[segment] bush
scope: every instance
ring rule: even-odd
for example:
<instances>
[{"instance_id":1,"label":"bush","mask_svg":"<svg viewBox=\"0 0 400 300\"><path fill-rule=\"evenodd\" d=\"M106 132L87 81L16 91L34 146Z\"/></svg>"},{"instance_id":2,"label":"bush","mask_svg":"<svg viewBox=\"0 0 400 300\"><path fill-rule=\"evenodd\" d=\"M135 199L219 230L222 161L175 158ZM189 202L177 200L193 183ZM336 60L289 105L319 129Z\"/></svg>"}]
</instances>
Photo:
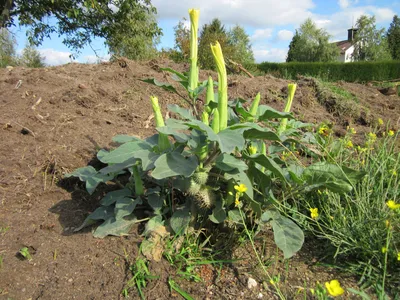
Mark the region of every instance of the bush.
<instances>
[{"instance_id":1,"label":"bush","mask_svg":"<svg viewBox=\"0 0 400 300\"><path fill-rule=\"evenodd\" d=\"M265 73L272 73L281 77L288 78L294 78L298 75L306 75L314 77L318 77L328 81L335 81L342 80L350 82L364 82L376 80L379 81L400 78L400 61L382 61L380 62L362 62L342 63L338 62L326 63L321 62L311 63L294 62L286 63L272 63L266 62L258 64L258 69Z\"/></svg>"}]
</instances>

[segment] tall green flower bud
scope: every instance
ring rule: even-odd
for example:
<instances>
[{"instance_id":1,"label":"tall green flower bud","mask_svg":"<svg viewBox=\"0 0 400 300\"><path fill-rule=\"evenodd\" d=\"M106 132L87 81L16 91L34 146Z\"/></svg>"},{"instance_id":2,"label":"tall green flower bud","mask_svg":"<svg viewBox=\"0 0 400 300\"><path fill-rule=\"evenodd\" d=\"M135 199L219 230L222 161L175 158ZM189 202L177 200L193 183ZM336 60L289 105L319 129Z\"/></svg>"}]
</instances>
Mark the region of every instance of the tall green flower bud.
<instances>
[{"instance_id":1,"label":"tall green flower bud","mask_svg":"<svg viewBox=\"0 0 400 300\"><path fill-rule=\"evenodd\" d=\"M214 132L214 133L218 134L218 133L220 130L220 120L219 113L218 109L214 109L213 112L213 119L211 127Z\"/></svg>"},{"instance_id":2,"label":"tall green flower bud","mask_svg":"<svg viewBox=\"0 0 400 300\"><path fill-rule=\"evenodd\" d=\"M209 76L207 86L206 102L205 106L205 110L207 113L211 113L211 109L209 106L210 103L214 101L214 90L213 81L211 76Z\"/></svg>"},{"instance_id":3,"label":"tall green flower bud","mask_svg":"<svg viewBox=\"0 0 400 300\"><path fill-rule=\"evenodd\" d=\"M155 117L155 121L156 127L164 127L165 125L164 121L158 101L158 98L154 96L149 97L151 100L153 112ZM170 148L170 143L167 135L160 133L159 132L158 146L160 151L162 152Z\"/></svg>"},{"instance_id":4,"label":"tall green flower bud","mask_svg":"<svg viewBox=\"0 0 400 300\"><path fill-rule=\"evenodd\" d=\"M190 94L193 98L194 94L193 92L198 86L198 76L199 70L197 65L198 57L198 27L199 17L200 11L196 9L189 9L190 21L191 25L190 36L190 63L189 82L189 86Z\"/></svg>"},{"instance_id":5,"label":"tall green flower bud","mask_svg":"<svg viewBox=\"0 0 400 300\"><path fill-rule=\"evenodd\" d=\"M216 45L211 45L211 48L217 68L218 76L218 108L220 124L219 127L219 131L223 130L227 127L228 111L228 94L227 75L224 58L221 47L218 41L214 44Z\"/></svg>"},{"instance_id":6,"label":"tall green flower bud","mask_svg":"<svg viewBox=\"0 0 400 300\"><path fill-rule=\"evenodd\" d=\"M255 98L251 105L249 112L252 116L253 117L255 117L257 112L260 101L261 96L260 93L258 93Z\"/></svg>"},{"instance_id":7,"label":"tall green flower bud","mask_svg":"<svg viewBox=\"0 0 400 300\"><path fill-rule=\"evenodd\" d=\"M288 84L288 96L284 112L290 112L296 89L297 85L295 84ZM285 132L286 128L288 120L287 118L282 118L280 124L278 131L278 134L281 134L284 130Z\"/></svg>"}]
</instances>

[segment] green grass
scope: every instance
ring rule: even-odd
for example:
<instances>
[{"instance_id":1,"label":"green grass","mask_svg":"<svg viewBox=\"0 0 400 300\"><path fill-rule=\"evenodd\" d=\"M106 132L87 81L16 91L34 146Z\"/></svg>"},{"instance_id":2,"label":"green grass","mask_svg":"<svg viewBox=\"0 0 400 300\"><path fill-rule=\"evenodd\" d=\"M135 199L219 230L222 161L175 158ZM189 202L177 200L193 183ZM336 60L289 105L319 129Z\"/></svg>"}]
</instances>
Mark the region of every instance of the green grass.
<instances>
[{"instance_id":1,"label":"green grass","mask_svg":"<svg viewBox=\"0 0 400 300\"><path fill-rule=\"evenodd\" d=\"M340 194L322 190L302 195L301 199L283 199L287 209L296 213L292 216L300 222L309 234L325 241L326 257L333 259L333 263L352 273L359 275L363 287L371 286L379 294L384 295L385 291L395 294L400 292L398 284L400 262L397 257L400 253L400 209L390 209L387 204L390 199L400 204L400 153L396 149L398 135L390 136L386 133L384 138L378 140L374 134L366 136L365 144L354 147L349 146L352 136L350 132L345 138L340 140L327 138L326 144L321 145L321 149L325 154L328 161L335 164L343 165L366 173L360 183L353 184L353 192ZM315 220L310 218L310 208L318 208L318 216Z\"/></svg>"}]
</instances>

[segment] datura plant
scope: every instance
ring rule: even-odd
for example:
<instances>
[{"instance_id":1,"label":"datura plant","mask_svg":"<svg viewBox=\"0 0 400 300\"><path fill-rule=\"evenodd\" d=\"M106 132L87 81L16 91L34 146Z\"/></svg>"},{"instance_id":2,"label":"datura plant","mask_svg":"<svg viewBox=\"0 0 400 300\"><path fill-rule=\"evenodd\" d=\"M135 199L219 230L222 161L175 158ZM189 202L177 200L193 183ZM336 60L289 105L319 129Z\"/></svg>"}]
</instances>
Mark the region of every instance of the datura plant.
<instances>
[{"instance_id":1,"label":"datura plant","mask_svg":"<svg viewBox=\"0 0 400 300\"><path fill-rule=\"evenodd\" d=\"M150 97L157 132L152 136L143 139L126 135L116 135L112 141L120 146L110 150L100 150L97 155L98 160L107 166L98 170L90 166L77 169L66 177L74 176L85 182L87 191L92 194L98 185L114 180L120 188L107 192L100 202L100 207L90 214L77 230L95 223L101 223L94 231L94 236L102 238L108 235L127 235L133 224L148 220L144 234L147 241L155 239L154 232L163 237L168 233L183 235L189 230L198 229L205 224L235 224L240 225L255 219L260 230L273 227L276 245L283 251L285 259L293 256L302 246L304 239L303 232L292 219L279 213L276 208L279 193L285 190L291 191L327 189L337 192L350 191L358 177L355 171L324 162L304 166L296 160L283 159L283 152L296 150L300 155L317 157L318 153L312 151L306 146L316 142L312 133L304 133L301 129L312 126L295 120L290 112L296 85L289 85L288 105L283 113L261 103L261 95L257 94L250 105L245 105L247 101L243 99L228 99L227 75L222 49L217 41L210 45L218 72L218 83L210 77L202 83L198 81L197 52L197 36L199 11L189 10L191 25L191 53L189 74L184 74L168 68L163 69L171 74L173 79L187 91L189 108L170 104L168 108L177 118L163 119L157 97ZM143 79L148 83L154 84L171 92L177 92L177 88L169 84L159 82L154 79ZM205 95L203 111L196 111L196 100ZM144 212L149 213L144 219L137 219ZM216 94L214 86L218 87Z\"/></svg>"}]
</instances>

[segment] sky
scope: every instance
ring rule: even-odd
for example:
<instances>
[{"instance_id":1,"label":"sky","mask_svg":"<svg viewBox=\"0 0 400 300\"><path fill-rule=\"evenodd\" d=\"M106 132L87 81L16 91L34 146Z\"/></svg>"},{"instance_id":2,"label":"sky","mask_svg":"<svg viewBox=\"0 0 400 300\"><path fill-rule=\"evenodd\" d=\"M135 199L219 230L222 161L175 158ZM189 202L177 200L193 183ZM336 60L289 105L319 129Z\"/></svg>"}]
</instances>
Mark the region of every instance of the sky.
<instances>
[{"instance_id":1,"label":"sky","mask_svg":"<svg viewBox=\"0 0 400 300\"><path fill-rule=\"evenodd\" d=\"M219 18L228 29L236 24L243 26L250 37L256 62L268 61L273 62L285 62L289 44L296 29L309 17L316 23L318 27L323 28L332 36L332 42L347 39L347 29L351 28L361 14L375 15L378 28L384 27L387 29L395 15L400 15L400 0L251 0L152 0L152 4L157 8L158 13L157 18L163 34L159 48L174 48L174 32L173 27L184 17L188 19L188 8L195 8L200 9L200 27L204 24L208 23L214 18ZM62 42L62 38L54 34L50 39L46 39L38 49L46 58L46 63L50 65L57 65L71 62L70 56L71 52ZM98 38L92 43L92 47L85 47L77 58L77 62L92 63L98 60L92 48L96 50L97 54L103 59L109 59L108 51L104 45L104 40ZM26 42L25 28L17 28L13 30L16 36L18 45L17 49L21 51Z\"/></svg>"}]
</instances>

